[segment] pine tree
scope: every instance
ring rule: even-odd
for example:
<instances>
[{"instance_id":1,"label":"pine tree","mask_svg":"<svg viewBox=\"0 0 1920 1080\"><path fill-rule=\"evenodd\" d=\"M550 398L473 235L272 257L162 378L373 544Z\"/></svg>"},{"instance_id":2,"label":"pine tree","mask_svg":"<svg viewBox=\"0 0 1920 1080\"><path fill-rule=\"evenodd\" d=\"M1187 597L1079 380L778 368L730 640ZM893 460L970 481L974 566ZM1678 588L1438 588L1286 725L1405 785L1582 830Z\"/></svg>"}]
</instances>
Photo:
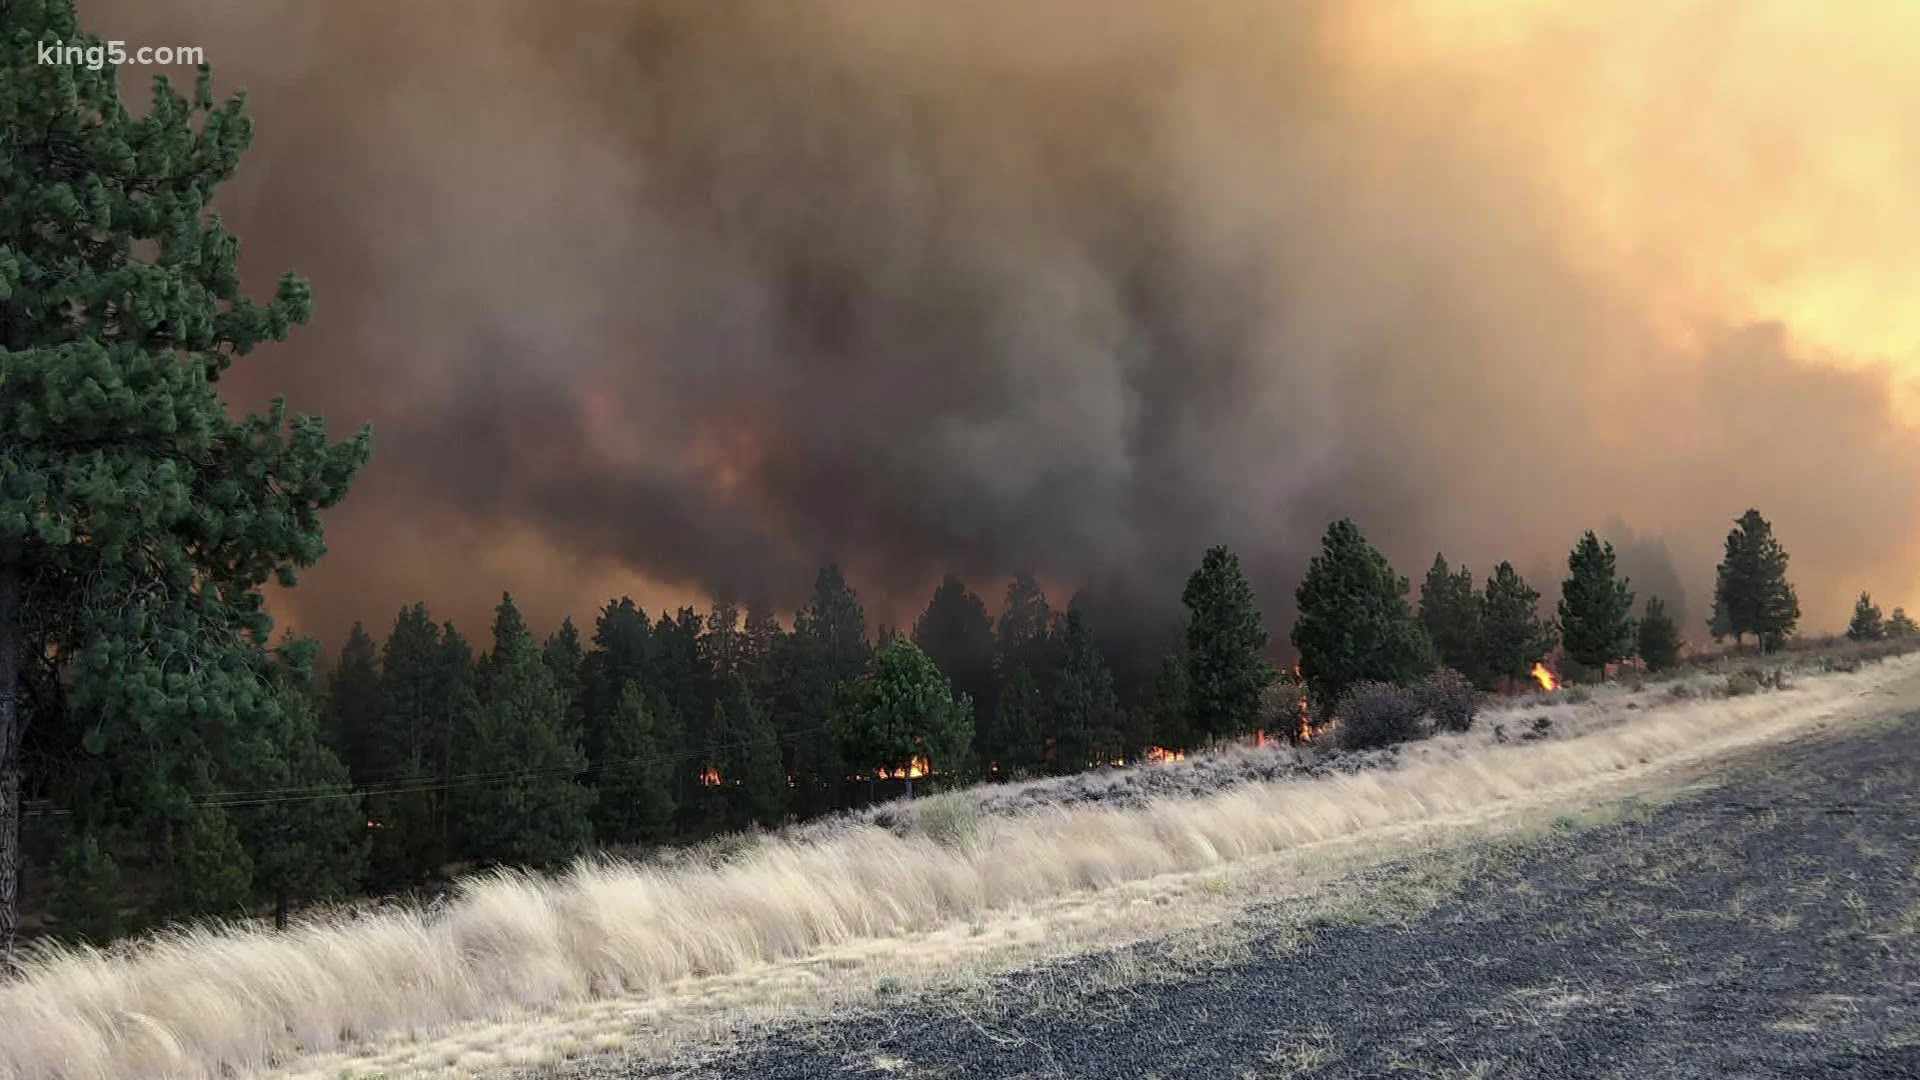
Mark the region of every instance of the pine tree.
<instances>
[{"instance_id":1,"label":"pine tree","mask_svg":"<svg viewBox=\"0 0 1920 1080\"><path fill-rule=\"evenodd\" d=\"M718 758L718 770L724 782L717 790L724 793L723 817L729 828L742 829L751 825L776 826L787 810L789 790L777 735L766 709L755 699L744 680L737 677L725 681L715 705L715 727L723 740Z\"/></svg>"},{"instance_id":2,"label":"pine tree","mask_svg":"<svg viewBox=\"0 0 1920 1080\"><path fill-rule=\"evenodd\" d=\"M623 687L606 731L595 803L596 835L601 842L628 844L661 844L672 838L675 815L673 788L675 764L655 717L663 705L650 707L637 681L629 680Z\"/></svg>"},{"instance_id":3,"label":"pine tree","mask_svg":"<svg viewBox=\"0 0 1920 1080\"><path fill-rule=\"evenodd\" d=\"M1553 629L1538 616L1540 594L1521 577L1510 563L1502 561L1486 582L1481 601L1479 658L1475 670L1483 677L1482 688L1490 688L1499 679L1526 679L1534 664L1545 659L1558 643Z\"/></svg>"},{"instance_id":4,"label":"pine tree","mask_svg":"<svg viewBox=\"0 0 1920 1080\"><path fill-rule=\"evenodd\" d=\"M251 142L253 128L239 97L215 106L210 73L203 68L190 99L156 78L150 107L135 116L119 102L116 68L38 62L37 43L103 44L79 26L71 0L8 4L0 50L0 426L8 444L0 459L0 965L10 958L15 937L24 672L52 659L74 715L87 723L86 759L67 771L102 780L88 794L117 802L88 812L140 820L152 840L188 795L219 779L205 767L233 725L257 721L272 700L257 678L271 629L259 588L271 579L288 586L323 553L319 512L339 500L368 452L367 438L332 444L318 418L290 418L279 399L262 415L232 420L215 384L235 360L308 319L308 285L289 274L264 306L241 294L236 242L209 206Z\"/></svg>"},{"instance_id":5,"label":"pine tree","mask_svg":"<svg viewBox=\"0 0 1920 1080\"><path fill-rule=\"evenodd\" d=\"M1584 534L1568 557L1569 576L1563 583L1558 609L1560 632L1567 655L1585 668L1603 672L1605 666L1629 655L1634 646L1635 628L1632 615L1633 593L1628 589L1629 582L1616 576L1615 556L1611 543L1602 543L1591 530Z\"/></svg>"},{"instance_id":6,"label":"pine tree","mask_svg":"<svg viewBox=\"0 0 1920 1080\"><path fill-rule=\"evenodd\" d=\"M706 621L705 631L700 641L706 668L719 685L741 673L745 659L746 639L741 627L741 611L731 595L723 594L715 597Z\"/></svg>"},{"instance_id":7,"label":"pine tree","mask_svg":"<svg viewBox=\"0 0 1920 1080\"><path fill-rule=\"evenodd\" d=\"M995 626L995 652L997 669L1003 678L1017 666L1024 666L1044 690L1050 683L1058 664L1058 641L1055 633L1055 616L1043 591L1031 575L1023 573L1014 578L1007 588L1002 612Z\"/></svg>"},{"instance_id":8,"label":"pine tree","mask_svg":"<svg viewBox=\"0 0 1920 1080\"><path fill-rule=\"evenodd\" d=\"M330 678L327 694L328 743L357 778L370 779L376 776L380 765L377 749L382 710L378 647L359 621L355 621Z\"/></svg>"},{"instance_id":9,"label":"pine tree","mask_svg":"<svg viewBox=\"0 0 1920 1080\"><path fill-rule=\"evenodd\" d=\"M803 788L800 803L802 812L811 813L837 803L843 779L849 771L833 729L847 708L846 697L866 669L870 655L863 608L837 566L830 564L819 571L809 601L797 612L789 652L784 662L794 678L793 695L783 737L790 737L791 767Z\"/></svg>"},{"instance_id":10,"label":"pine tree","mask_svg":"<svg viewBox=\"0 0 1920 1080\"><path fill-rule=\"evenodd\" d=\"M830 564L819 571L812 596L796 617L795 633L817 644L830 675L836 682L850 682L858 678L865 669L871 652L867 642L864 614L858 599L836 565Z\"/></svg>"},{"instance_id":11,"label":"pine tree","mask_svg":"<svg viewBox=\"0 0 1920 1080\"><path fill-rule=\"evenodd\" d=\"M708 753L717 737L713 729L714 685L699 641L706 621L691 607L681 607L673 617L663 612L650 634L647 665L654 688L679 721L678 744L673 749L682 766L676 771L674 793L684 827L690 832L706 829L714 807L706 792L696 789L694 763L708 760Z\"/></svg>"},{"instance_id":12,"label":"pine tree","mask_svg":"<svg viewBox=\"0 0 1920 1080\"><path fill-rule=\"evenodd\" d=\"M459 747L462 774L496 777L483 783L471 783L453 788L451 806L463 852L486 861L513 864L553 865L580 853L591 839L590 811L594 792L578 783L586 762L575 738L564 727L566 699L509 595L496 608L493 649L481 667L486 672L481 699L468 718Z\"/></svg>"},{"instance_id":13,"label":"pine tree","mask_svg":"<svg viewBox=\"0 0 1920 1080\"><path fill-rule=\"evenodd\" d=\"M796 779L791 808L808 817L835 806L846 772L832 728L840 702L840 690L827 665L824 643L812 637L789 632L773 639L768 665L767 702L770 718L781 741L786 770Z\"/></svg>"},{"instance_id":14,"label":"pine tree","mask_svg":"<svg viewBox=\"0 0 1920 1080\"><path fill-rule=\"evenodd\" d=\"M564 722L568 730L577 734L584 731L585 689L585 655L578 630L568 616L543 645L543 658L569 704Z\"/></svg>"},{"instance_id":15,"label":"pine tree","mask_svg":"<svg viewBox=\"0 0 1920 1080\"><path fill-rule=\"evenodd\" d=\"M285 800L270 800L235 810L237 832L253 866L253 887L257 896L273 904L277 926L285 928L293 902L344 896L359 887L365 872L368 847L365 810L362 799L352 793L347 769L321 741L319 713L312 686L311 662L318 646L310 640L287 640L277 649L272 678L281 699L274 726L257 729L254 745L229 751L246 764L238 774L248 790L299 793Z\"/></svg>"},{"instance_id":16,"label":"pine tree","mask_svg":"<svg viewBox=\"0 0 1920 1080\"><path fill-rule=\"evenodd\" d=\"M216 806L201 806L190 810L173 853L171 911L178 916L240 917L248 913L253 903L254 867L227 812Z\"/></svg>"},{"instance_id":17,"label":"pine tree","mask_svg":"<svg viewBox=\"0 0 1920 1080\"><path fill-rule=\"evenodd\" d=\"M1046 748L1043 730L1046 720L1047 705L1037 683L1023 665L1015 665L1000 693L999 705L991 721L996 725L995 743L1003 748L998 761L1002 778L1019 778L1037 774L1044 764Z\"/></svg>"},{"instance_id":18,"label":"pine tree","mask_svg":"<svg viewBox=\"0 0 1920 1080\"><path fill-rule=\"evenodd\" d=\"M1183 633L1180 647L1165 657L1154 682L1150 706L1152 735L1157 744L1168 749L1187 750L1196 745L1188 680L1190 662L1185 650Z\"/></svg>"},{"instance_id":19,"label":"pine tree","mask_svg":"<svg viewBox=\"0 0 1920 1080\"><path fill-rule=\"evenodd\" d=\"M1637 653L1651 672L1667 671L1678 663L1681 644L1678 628L1674 620L1666 614L1664 603L1660 597L1648 597L1644 614L1639 623Z\"/></svg>"},{"instance_id":20,"label":"pine tree","mask_svg":"<svg viewBox=\"0 0 1920 1080\"><path fill-rule=\"evenodd\" d=\"M644 692L649 683L648 653L651 628L647 617L629 597L609 601L597 616L592 639L593 648L586 657L583 681L586 700L584 712L584 747L592 764L624 756L609 750L610 729L621 721L617 718L627 684L637 684ZM676 743L661 745L659 753L670 754L678 750Z\"/></svg>"},{"instance_id":21,"label":"pine tree","mask_svg":"<svg viewBox=\"0 0 1920 1080\"><path fill-rule=\"evenodd\" d=\"M58 930L63 937L81 939L96 945L104 945L120 934L123 926L121 915L121 880L118 867L111 855L91 831L77 839L63 844L52 868L53 887L49 907L58 919Z\"/></svg>"},{"instance_id":22,"label":"pine tree","mask_svg":"<svg viewBox=\"0 0 1920 1080\"><path fill-rule=\"evenodd\" d=\"M368 871L369 882L381 888L394 888L419 880L447 860L443 818L444 793L435 785L451 771L443 755L452 742L454 715L448 710L445 643L424 604L415 604L401 610L382 650L380 681L383 702L379 728L369 741L365 764L355 777L361 786L374 789L365 806L373 834Z\"/></svg>"},{"instance_id":23,"label":"pine tree","mask_svg":"<svg viewBox=\"0 0 1920 1080\"><path fill-rule=\"evenodd\" d=\"M1476 589L1470 571L1464 565L1454 572L1442 554L1438 553L1421 586L1418 611L1420 621L1435 649L1441 663L1462 673L1478 684L1484 685L1490 680L1480 669L1481 622L1483 597Z\"/></svg>"},{"instance_id":24,"label":"pine tree","mask_svg":"<svg viewBox=\"0 0 1920 1080\"><path fill-rule=\"evenodd\" d=\"M1121 753L1123 718L1111 675L1083 613L1073 609L1068 615L1062 638L1063 662L1054 685L1047 727L1055 739L1051 768L1058 774L1069 774L1106 762Z\"/></svg>"},{"instance_id":25,"label":"pine tree","mask_svg":"<svg viewBox=\"0 0 1920 1080\"><path fill-rule=\"evenodd\" d=\"M1902 640L1914 637L1920 629L1901 607L1895 607L1888 619L1884 629L1885 637L1891 639Z\"/></svg>"},{"instance_id":26,"label":"pine tree","mask_svg":"<svg viewBox=\"0 0 1920 1080\"><path fill-rule=\"evenodd\" d=\"M975 758L984 766L1004 755L1005 747L991 742L996 728L986 721L993 707L994 685L994 640L992 623L983 600L951 573L942 580L924 612L914 624L911 638L951 680L956 691L970 698L974 708L975 730Z\"/></svg>"},{"instance_id":27,"label":"pine tree","mask_svg":"<svg viewBox=\"0 0 1920 1080\"><path fill-rule=\"evenodd\" d=\"M1298 615L1292 634L1306 685L1318 709L1328 715L1348 687L1363 680L1409 683L1431 672L1438 662L1432 645L1411 612L1407 598L1410 582L1395 573L1383 555L1369 544L1351 520L1341 519L1328 527L1321 554L1315 556L1296 594Z\"/></svg>"},{"instance_id":28,"label":"pine tree","mask_svg":"<svg viewBox=\"0 0 1920 1080\"><path fill-rule=\"evenodd\" d=\"M1788 556L1773 534L1771 525L1754 509L1747 510L1726 537L1724 559L1718 566L1710 628L1716 640L1732 634L1738 649L1745 634L1755 634L1764 650L1776 648L1796 628L1800 612L1796 592L1786 577Z\"/></svg>"},{"instance_id":29,"label":"pine tree","mask_svg":"<svg viewBox=\"0 0 1920 1080\"><path fill-rule=\"evenodd\" d=\"M1870 593L1862 592L1857 600L1847 631L1847 637L1854 641L1874 641L1882 639L1885 635L1885 627L1883 622L1881 609L1871 601Z\"/></svg>"},{"instance_id":30,"label":"pine tree","mask_svg":"<svg viewBox=\"0 0 1920 1080\"><path fill-rule=\"evenodd\" d=\"M1182 597L1186 610L1187 695L1195 734L1204 737L1231 737L1252 731L1257 724L1261 693L1274 675L1263 653L1270 639L1236 556L1223 545L1208 549L1199 568L1188 578Z\"/></svg>"},{"instance_id":31,"label":"pine tree","mask_svg":"<svg viewBox=\"0 0 1920 1080\"><path fill-rule=\"evenodd\" d=\"M774 612L762 599L748 603L744 632L743 664L749 681L755 686L757 694L764 698L770 694L772 681L772 660L778 641L787 633Z\"/></svg>"},{"instance_id":32,"label":"pine tree","mask_svg":"<svg viewBox=\"0 0 1920 1080\"><path fill-rule=\"evenodd\" d=\"M932 771L951 770L964 763L973 739L971 703L962 695L956 698L948 679L917 645L905 638L897 638L875 654L870 670L853 686L849 706L838 719L838 736L847 759L862 769L908 770L916 757L925 757Z\"/></svg>"}]
</instances>

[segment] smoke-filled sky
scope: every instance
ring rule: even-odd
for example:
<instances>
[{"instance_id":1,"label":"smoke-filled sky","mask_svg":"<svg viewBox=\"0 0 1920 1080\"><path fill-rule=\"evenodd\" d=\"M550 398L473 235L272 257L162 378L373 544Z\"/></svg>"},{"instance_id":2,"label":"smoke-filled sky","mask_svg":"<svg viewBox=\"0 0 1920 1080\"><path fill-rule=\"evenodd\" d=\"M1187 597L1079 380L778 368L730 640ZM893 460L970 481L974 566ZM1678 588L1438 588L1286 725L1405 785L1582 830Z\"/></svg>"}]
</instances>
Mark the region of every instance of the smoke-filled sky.
<instances>
[{"instance_id":1,"label":"smoke-filled sky","mask_svg":"<svg viewBox=\"0 0 1920 1080\"><path fill-rule=\"evenodd\" d=\"M793 606L822 560L840 559L878 621L909 621L943 570L956 569L990 597L1023 567L1065 592L1085 581L1119 582L1140 622L1160 623L1207 544L1237 548L1283 641L1293 588L1329 519L1348 514L1416 580L1438 548L1481 573L1508 558L1552 596L1577 533L1602 528L1638 580L1678 594L1697 638L1723 533L1749 504L1768 514L1791 554L1809 629L1840 626L1855 592L1919 606L1920 442L1908 380L1920 372L1920 127L1920 6L1904 0L1814 6L1794 0L1274 3L1263 0L886 0L95 0L82 8L106 37L206 47L221 91L248 91L259 138L222 203L261 291L289 267L315 284L315 323L235 370L239 403L284 391L296 409L375 428L375 461L329 523L330 556L278 610L334 641L354 617L381 633L403 601L475 624L508 587L545 626L626 592L656 609L727 589Z\"/></svg>"}]
</instances>

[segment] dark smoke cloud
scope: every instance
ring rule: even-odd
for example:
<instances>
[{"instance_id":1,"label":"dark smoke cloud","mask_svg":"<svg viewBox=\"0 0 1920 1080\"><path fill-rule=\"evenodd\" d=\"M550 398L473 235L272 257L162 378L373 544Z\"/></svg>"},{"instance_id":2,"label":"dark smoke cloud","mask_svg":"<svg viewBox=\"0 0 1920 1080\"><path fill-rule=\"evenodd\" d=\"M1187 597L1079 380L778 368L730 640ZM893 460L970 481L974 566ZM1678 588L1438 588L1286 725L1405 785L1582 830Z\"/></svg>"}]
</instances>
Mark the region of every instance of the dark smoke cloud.
<instances>
[{"instance_id":1,"label":"dark smoke cloud","mask_svg":"<svg viewBox=\"0 0 1920 1080\"><path fill-rule=\"evenodd\" d=\"M798 604L820 561L842 560L878 620L906 625L943 569L963 573L996 605L1005 576L1029 568L1065 593L1090 580L1157 631L1206 544L1235 545L1284 640L1293 587L1328 519L1349 514L1413 576L1441 549L1481 572L1510 557L1553 596L1565 550L1582 529L1607 526L1632 573L1700 620L1720 534L1751 503L1769 514L1792 553L1810 624L1833 626L1863 583L1908 584L1920 459L1880 369L1840 368L1769 325L1698 325L1686 346L1658 329L1636 289L1575 257L1567 209L1526 136L1462 122L1506 90L1442 72L1423 85L1382 84L1350 61L1346 23L1309 4L990 0L964 5L813 0L491 0L485 3L251 0L132 0L86 5L112 37L205 45L223 88L249 91L260 136L224 205L261 287L288 266L313 278L317 321L234 379L244 402L285 391L297 407L376 428L375 464L330 523L331 556L280 609L334 639L353 617L379 627L413 598L472 623L510 586L547 622L628 590L655 607L724 589Z\"/></svg>"}]
</instances>

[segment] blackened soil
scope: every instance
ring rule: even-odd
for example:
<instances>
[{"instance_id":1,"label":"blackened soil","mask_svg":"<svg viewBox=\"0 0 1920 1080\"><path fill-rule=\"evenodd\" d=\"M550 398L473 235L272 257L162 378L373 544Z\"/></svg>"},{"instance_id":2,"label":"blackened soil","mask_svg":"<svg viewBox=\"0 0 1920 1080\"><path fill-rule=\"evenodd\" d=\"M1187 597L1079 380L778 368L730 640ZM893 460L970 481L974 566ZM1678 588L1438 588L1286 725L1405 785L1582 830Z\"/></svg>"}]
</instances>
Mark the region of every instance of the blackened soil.
<instances>
[{"instance_id":1,"label":"blackened soil","mask_svg":"<svg viewBox=\"0 0 1920 1080\"><path fill-rule=\"evenodd\" d=\"M1622 821L1556 830L1549 838L1476 865L1474 876L1409 919L1323 918L1305 934L1258 910L1247 915L1248 947L1214 967L1183 964L1166 941L1136 947L1125 965L1098 957L997 979L984 997L904 999L855 1017L782 1029L695 1065L598 1067L594 1074L804 1080L827 1076L996 1078L1533 1077L1920 1077L1920 715L1863 733L1820 736L1745 759L1717 787ZM1353 889L1391 887L1372 874Z\"/></svg>"}]
</instances>

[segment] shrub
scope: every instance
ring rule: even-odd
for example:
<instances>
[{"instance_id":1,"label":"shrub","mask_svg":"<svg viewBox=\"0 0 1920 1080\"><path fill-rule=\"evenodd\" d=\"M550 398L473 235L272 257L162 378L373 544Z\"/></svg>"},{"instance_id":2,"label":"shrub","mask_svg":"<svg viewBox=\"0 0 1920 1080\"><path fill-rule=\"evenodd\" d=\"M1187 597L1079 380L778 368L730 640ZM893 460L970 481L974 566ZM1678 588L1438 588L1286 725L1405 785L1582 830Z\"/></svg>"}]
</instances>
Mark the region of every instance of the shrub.
<instances>
[{"instance_id":1,"label":"shrub","mask_svg":"<svg viewBox=\"0 0 1920 1080\"><path fill-rule=\"evenodd\" d=\"M1585 704L1591 701L1592 697L1591 691L1583 686L1575 686L1565 694L1565 699L1569 704L1578 705Z\"/></svg>"},{"instance_id":2,"label":"shrub","mask_svg":"<svg viewBox=\"0 0 1920 1080\"><path fill-rule=\"evenodd\" d=\"M1371 749L1416 740L1425 734L1425 708L1417 696L1404 688L1388 683L1364 681L1351 686L1340 700L1338 708L1340 745L1346 749Z\"/></svg>"},{"instance_id":3,"label":"shrub","mask_svg":"<svg viewBox=\"0 0 1920 1080\"><path fill-rule=\"evenodd\" d=\"M1730 697L1743 696L1759 692L1763 686L1760 676L1753 670L1747 669L1727 675L1725 687L1725 694Z\"/></svg>"},{"instance_id":4,"label":"shrub","mask_svg":"<svg viewBox=\"0 0 1920 1080\"><path fill-rule=\"evenodd\" d=\"M1683 681L1673 683L1670 687L1668 693L1672 698L1680 700L1692 699L1696 694L1692 684Z\"/></svg>"},{"instance_id":5,"label":"shrub","mask_svg":"<svg viewBox=\"0 0 1920 1080\"><path fill-rule=\"evenodd\" d=\"M1465 732L1471 729L1478 705L1474 688L1465 675L1453 668L1441 668L1423 680L1416 691L1425 712L1439 728L1456 732Z\"/></svg>"},{"instance_id":6,"label":"shrub","mask_svg":"<svg viewBox=\"0 0 1920 1080\"><path fill-rule=\"evenodd\" d=\"M1602 680L1603 670L1582 664L1570 656L1562 655L1558 662L1558 671L1564 685L1573 687Z\"/></svg>"}]
</instances>

